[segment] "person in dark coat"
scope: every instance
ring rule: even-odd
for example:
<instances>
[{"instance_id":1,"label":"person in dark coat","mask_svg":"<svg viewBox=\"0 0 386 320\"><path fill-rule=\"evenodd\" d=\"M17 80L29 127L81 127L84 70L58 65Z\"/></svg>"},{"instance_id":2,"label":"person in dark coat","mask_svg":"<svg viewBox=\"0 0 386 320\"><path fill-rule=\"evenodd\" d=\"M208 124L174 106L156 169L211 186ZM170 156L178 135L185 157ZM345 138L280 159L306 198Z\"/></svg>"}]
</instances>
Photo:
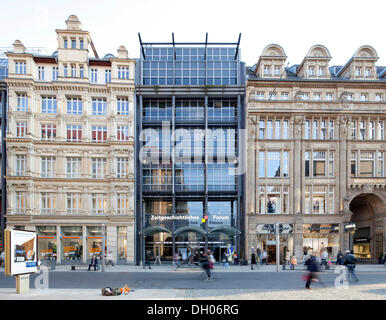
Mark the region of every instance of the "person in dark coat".
<instances>
[{"instance_id":1,"label":"person in dark coat","mask_svg":"<svg viewBox=\"0 0 386 320\"><path fill-rule=\"evenodd\" d=\"M343 257L344 257L342 252L339 251L338 256L337 254L337 259L336 264L338 265L342 265L343 263Z\"/></svg>"},{"instance_id":2,"label":"person in dark coat","mask_svg":"<svg viewBox=\"0 0 386 320\"><path fill-rule=\"evenodd\" d=\"M310 287L312 280L317 281L318 279L317 273L319 272L319 265L317 261L316 256L312 255L305 263L307 265L308 275L305 287L307 289L311 289Z\"/></svg>"},{"instance_id":3,"label":"person in dark coat","mask_svg":"<svg viewBox=\"0 0 386 320\"><path fill-rule=\"evenodd\" d=\"M209 257L207 252L205 252L201 255L200 260L200 262L204 271L205 271L207 278L207 280L210 280L211 276L210 263Z\"/></svg>"},{"instance_id":4,"label":"person in dark coat","mask_svg":"<svg viewBox=\"0 0 386 320\"><path fill-rule=\"evenodd\" d=\"M149 269L151 269L151 263L152 255L150 250L148 250L145 256L145 266L144 264L143 269L146 269L146 266L149 266Z\"/></svg>"},{"instance_id":5,"label":"person in dark coat","mask_svg":"<svg viewBox=\"0 0 386 320\"><path fill-rule=\"evenodd\" d=\"M352 251L348 250L346 250L345 255L343 259L343 265L345 265L348 271L348 276L349 280L350 278L357 282L357 281L359 281L355 273L356 262L358 261L356 257L352 254Z\"/></svg>"},{"instance_id":6,"label":"person in dark coat","mask_svg":"<svg viewBox=\"0 0 386 320\"><path fill-rule=\"evenodd\" d=\"M88 271L90 271L92 265L94 267L94 271L98 270L97 269L98 261L98 259L94 256L93 255L91 261L89 265Z\"/></svg>"},{"instance_id":7,"label":"person in dark coat","mask_svg":"<svg viewBox=\"0 0 386 320\"><path fill-rule=\"evenodd\" d=\"M255 270L253 268L254 265L256 265L256 254L253 246L251 249L251 270Z\"/></svg>"}]
</instances>

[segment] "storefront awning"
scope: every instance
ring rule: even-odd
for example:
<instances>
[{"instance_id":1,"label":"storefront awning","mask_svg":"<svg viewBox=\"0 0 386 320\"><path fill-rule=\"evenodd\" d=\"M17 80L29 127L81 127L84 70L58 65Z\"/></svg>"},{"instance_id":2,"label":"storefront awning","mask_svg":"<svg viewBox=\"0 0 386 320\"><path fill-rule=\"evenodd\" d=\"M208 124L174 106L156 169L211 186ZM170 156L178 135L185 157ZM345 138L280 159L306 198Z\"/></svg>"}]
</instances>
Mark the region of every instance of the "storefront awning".
<instances>
[{"instance_id":1,"label":"storefront awning","mask_svg":"<svg viewBox=\"0 0 386 320\"><path fill-rule=\"evenodd\" d=\"M177 235L182 233L186 231L191 231L199 233L203 235L205 235L205 230L204 230L201 228L194 226L184 226L176 230L174 234Z\"/></svg>"},{"instance_id":2,"label":"storefront awning","mask_svg":"<svg viewBox=\"0 0 386 320\"><path fill-rule=\"evenodd\" d=\"M228 233L234 235L240 235L241 233L241 231L236 228L227 225L223 225L223 226L216 227L212 229L209 233L220 232Z\"/></svg>"},{"instance_id":3,"label":"storefront awning","mask_svg":"<svg viewBox=\"0 0 386 320\"><path fill-rule=\"evenodd\" d=\"M151 235L157 232L164 232L172 234L172 233L169 229L159 226L150 226L142 229L139 233L139 234L144 236Z\"/></svg>"}]
</instances>

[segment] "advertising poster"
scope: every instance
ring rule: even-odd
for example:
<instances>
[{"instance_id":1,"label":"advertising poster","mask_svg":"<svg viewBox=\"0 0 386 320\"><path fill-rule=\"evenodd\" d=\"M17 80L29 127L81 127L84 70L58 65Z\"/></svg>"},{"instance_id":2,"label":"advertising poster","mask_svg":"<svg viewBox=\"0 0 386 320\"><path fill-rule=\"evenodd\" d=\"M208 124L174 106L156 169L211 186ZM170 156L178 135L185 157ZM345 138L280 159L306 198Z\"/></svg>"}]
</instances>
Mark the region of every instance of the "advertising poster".
<instances>
[{"instance_id":1,"label":"advertising poster","mask_svg":"<svg viewBox=\"0 0 386 320\"><path fill-rule=\"evenodd\" d=\"M18 230L7 230L8 234L7 241L7 250L9 250L8 260L9 270L9 275L17 275L22 274L33 273L37 272L37 237L35 232L26 231Z\"/></svg>"}]
</instances>

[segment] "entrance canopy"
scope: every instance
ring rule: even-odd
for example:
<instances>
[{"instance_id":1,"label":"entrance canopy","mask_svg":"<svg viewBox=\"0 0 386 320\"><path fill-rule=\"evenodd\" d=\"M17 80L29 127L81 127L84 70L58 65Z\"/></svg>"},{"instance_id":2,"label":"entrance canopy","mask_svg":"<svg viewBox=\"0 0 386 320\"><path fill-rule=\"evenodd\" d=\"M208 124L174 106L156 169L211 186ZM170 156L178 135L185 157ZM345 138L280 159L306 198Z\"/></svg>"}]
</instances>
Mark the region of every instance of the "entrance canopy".
<instances>
[{"instance_id":1,"label":"entrance canopy","mask_svg":"<svg viewBox=\"0 0 386 320\"><path fill-rule=\"evenodd\" d=\"M184 226L182 227L177 229L174 234L177 235L178 235L182 233L187 231L191 231L196 232L200 234L205 235L206 232L203 229L196 226Z\"/></svg>"},{"instance_id":2,"label":"entrance canopy","mask_svg":"<svg viewBox=\"0 0 386 320\"><path fill-rule=\"evenodd\" d=\"M146 236L151 235L158 232L164 232L172 234L172 233L169 229L159 226L150 226L143 228L140 232L141 235Z\"/></svg>"}]
</instances>

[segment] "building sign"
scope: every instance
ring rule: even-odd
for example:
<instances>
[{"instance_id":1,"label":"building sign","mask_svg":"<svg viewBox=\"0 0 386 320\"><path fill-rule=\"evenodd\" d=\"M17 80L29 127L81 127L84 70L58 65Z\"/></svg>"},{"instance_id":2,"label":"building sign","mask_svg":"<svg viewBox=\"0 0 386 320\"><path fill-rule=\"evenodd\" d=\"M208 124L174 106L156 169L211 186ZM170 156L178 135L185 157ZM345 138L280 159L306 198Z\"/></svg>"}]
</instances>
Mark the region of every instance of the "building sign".
<instances>
[{"instance_id":1,"label":"building sign","mask_svg":"<svg viewBox=\"0 0 386 320\"><path fill-rule=\"evenodd\" d=\"M37 272L37 234L34 232L18 230L5 230L6 250L6 269L5 271L6 275L11 276L23 274L33 273Z\"/></svg>"},{"instance_id":2,"label":"building sign","mask_svg":"<svg viewBox=\"0 0 386 320\"><path fill-rule=\"evenodd\" d=\"M275 224L258 224L257 227L257 234L275 234ZM279 224L279 233L282 234L289 234L293 232L293 224Z\"/></svg>"},{"instance_id":3,"label":"building sign","mask_svg":"<svg viewBox=\"0 0 386 320\"><path fill-rule=\"evenodd\" d=\"M370 241L371 240L367 237L363 237L365 238L356 238L352 241L355 243L369 243Z\"/></svg>"},{"instance_id":4,"label":"building sign","mask_svg":"<svg viewBox=\"0 0 386 320\"><path fill-rule=\"evenodd\" d=\"M339 226L334 224L304 224L303 227L303 233L326 233L335 232L339 231Z\"/></svg>"}]
</instances>

